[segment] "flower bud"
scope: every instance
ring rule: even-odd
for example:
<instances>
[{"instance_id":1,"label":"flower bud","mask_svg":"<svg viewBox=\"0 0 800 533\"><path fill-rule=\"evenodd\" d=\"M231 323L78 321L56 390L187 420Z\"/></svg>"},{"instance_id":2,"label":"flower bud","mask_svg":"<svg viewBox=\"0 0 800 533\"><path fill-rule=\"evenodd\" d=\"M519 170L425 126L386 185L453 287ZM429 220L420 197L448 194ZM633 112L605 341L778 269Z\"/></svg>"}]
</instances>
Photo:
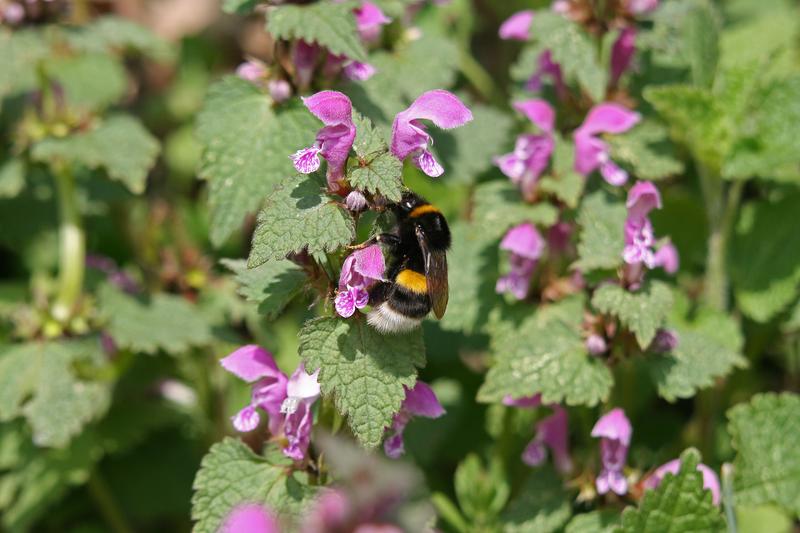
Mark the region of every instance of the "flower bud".
<instances>
[{"instance_id":1,"label":"flower bud","mask_svg":"<svg viewBox=\"0 0 800 533\"><path fill-rule=\"evenodd\" d=\"M348 209L354 212L359 212L365 209L367 205L367 200L365 196L361 192L357 190L353 190L348 194L346 198L345 203Z\"/></svg>"}]
</instances>

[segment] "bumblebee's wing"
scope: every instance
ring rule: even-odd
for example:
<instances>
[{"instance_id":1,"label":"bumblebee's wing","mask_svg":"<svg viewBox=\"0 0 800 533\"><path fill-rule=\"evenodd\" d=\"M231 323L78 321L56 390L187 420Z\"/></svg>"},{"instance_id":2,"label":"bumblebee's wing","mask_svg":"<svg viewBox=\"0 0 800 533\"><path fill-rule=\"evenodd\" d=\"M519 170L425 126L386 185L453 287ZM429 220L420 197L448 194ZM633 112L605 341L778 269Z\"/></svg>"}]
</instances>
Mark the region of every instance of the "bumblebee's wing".
<instances>
[{"instance_id":1,"label":"bumblebee's wing","mask_svg":"<svg viewBox=\"0 0 800 533\"><path fill-rule=\"evenodd\" d=\"M433 310L437 319L441 319L445 312L447 306L449 294L448 279L448 271L446 255L445 251L432 251L428 245L428 241L423 229L418 225L415 230L416 236L422 252L425 265L425 273L427 285L427 291L431 301Z\"/></svg>"}]
</instances>

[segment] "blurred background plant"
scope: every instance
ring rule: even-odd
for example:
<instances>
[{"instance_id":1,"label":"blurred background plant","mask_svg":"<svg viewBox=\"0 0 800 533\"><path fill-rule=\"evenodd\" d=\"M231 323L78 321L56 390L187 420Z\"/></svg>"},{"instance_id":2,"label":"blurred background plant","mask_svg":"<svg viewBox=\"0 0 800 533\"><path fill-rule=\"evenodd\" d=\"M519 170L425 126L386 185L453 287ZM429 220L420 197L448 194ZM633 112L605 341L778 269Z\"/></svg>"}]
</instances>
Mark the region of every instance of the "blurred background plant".
<instances>
[{"instance_id":1,"label":"blurred background plant","mask_svg":"<svg viewBox=\"0 0 800 533\"><path fill-rule=\"evenodd\" d=\"M753 395L800 389L800 244L795 227L800 161L800 5L788 0L557 1L375 1L380 17L360 2L291 2L243 0L0 0L0 524L13 531L217 531L236 504L260 503L288 526L312 531L320 517L348 532L364 524L418 531L433 525L445 531L644 531L648 513L684 515L708 530L791 531L800 514L800 412L797 395ZM420 373L447 414L402 425L406 465L362 455L350 437L376 445L339 407L352 399L321 378L323 398L314 408L316 424L341 438L314 434L311 457L298 464L281 455L264 426L237 439L230 419L250 398L250 386L225 371L217 361L247 343L265 347L285 375L312 359L324 374L326 353L310 354L306 321L320 314L330 317L343 251L246 268L257 212L277 184L294 173L289 155L314 142L319 124L298 99L324 89L342 90L359 113L357 129L386 152L390 121L426 90L450 89L470 108L474 120L460 129L429 131L445 174L433 180L411 163L357 183L352 159L346 173L371 210L355 217L359 243L384 221L374 207L401 183L438 205L451 222L450 305L445 320L422 325L427 364ZM625 491L598 495L597 476L612 463L598 443L611 437L596 421L612 407L621 407L630 427L623 456ZM586 116L605 101L630 112L627 128L599 126ZM629 259L627 246L642 242L648 229L651 242L632 251L656 254L674 244L673 262ZM721 478L720 500L701 490L700 456ZM655 469L677 456L690 466L675 477ZM631 183L656 183L656 193L620 187L621 171ZM552 117L520 104L534 100L548 104ZM635 201L648 195L651 211L638 215ZM668 498L680 491L685 507L669 508ZM574 164L582 151L591 154L584 165Z\"/></svg>"}]
</instances>

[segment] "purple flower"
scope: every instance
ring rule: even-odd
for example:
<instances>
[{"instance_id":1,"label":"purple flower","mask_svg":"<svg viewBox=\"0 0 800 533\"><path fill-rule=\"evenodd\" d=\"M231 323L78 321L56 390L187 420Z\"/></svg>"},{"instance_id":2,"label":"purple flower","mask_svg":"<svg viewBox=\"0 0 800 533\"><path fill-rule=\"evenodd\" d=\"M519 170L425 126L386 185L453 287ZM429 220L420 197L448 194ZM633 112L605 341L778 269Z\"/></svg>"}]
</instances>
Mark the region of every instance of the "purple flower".
<instances>
[{"instance_id":1,"label":"purple flower","mask_svg":"<svg viewBox=\"0 0 800 533\"><path fill-rule=\"evenodd\" d=\"M307 88L310 84L319 53L319 47L315 44L307 42L303 40L299 40L295 43L292 55L292 61L295 71L295 79L298 86L302 89Z\"/></svg>"},{"instance_id":2,"label":"purple flower","mask_svg":"<svg viewBox=\"0 0 800 533\"><path fill-rule=\"evenodd\" d=\"M625 247L623 251L623 258L626 263L633 267L630 281L636 283L636 278L641 276L641 264L650 269L662 266L669 274L678 271L679 259L676 248L668 241L659 246L657 253L652 250L656 243L651 222L648 217L650 211L654 209L660 209L662 205L660 195L653 182L641 181L635 184L629 192L626 204L629 212L624 226L625 238Z\"/></svg>"},{"instance_id":3,"label":"purple flower","mask_svg":"<svg viewBox=\"0 0 800 533\"><path fill-rule=\"evenodd\" d=\"M611 103L604 103L594 106L582 124L573 134L576 149L575 160L575 170L585 176L599 168L601 174L606 181L612 185L618 186L624 184L628 178L628 174L614 163L610 158L608 145L597 135L603 133L619 134L627 131L640 121L640 115L617 104Z\"/></svg>"},{"instance_id":4,"label":"purple flower","mask_svg":"<svg viewBox=\"0 0 800 533\"><path fill-rule=\"evenodd\" d=\"M411 155L413 163L430 177L439 177L445 171L427 148L432 140L421 120L430 120L438 127L444 129L451 129L462 125L472 120L472 113L456 96L444 90L432 90L422 94L405 110L397 114L394 120L392 128L391 151L400 161Z\"/></svg>"},{"instance_id":5,"label":"purple flower","mask_svg":"<svg viewBox=\"0 0 800 533\"><path fill-rule=\"evenodd\" d=\"M660 246L655 253L654 258L655 267L661 267L669 274L674 274L679 269L679 255L675 246L668 240Z\"/></svg>"},{"instance_id":6,"label":"purple flower","mask_svg":"<svg viewBox=\"0 0 800 533\"><path fill-rule=\"evenodd\" d=\"M268 83L268 88L270 95L274 102L281 103L289 99L292 94L292 89L290 84L286 80L280 79L275 80L270 80Z\"/></svg>"},{"instance_id":7,"label":"purple flower","mask_svg":"<svg viewBox=\"0 0 800 533\"><path fill-rule=\"evenodd\" d=\"M404 452L403 434L406 426L414 416L421 416L429 418L437 418L446 413L432 389L426 384L418 380L412 389L405 388L406 396L399 411L394 417L389 435L384 443L384 450L387 456L394 459L400 457Z\"/></svg>"},{"instance_id":8,"label":"purple flower","mask_svg":"<svg viewBox=\"0 0 800 533\"><path fill-rule=\"evenodd\" d=\"M356 8L354 12L357 28L362 40L366 42L372 42L378 39L382 26L390 23L391 19L386 16L378 6L373 3L368 1L364 1L360 8Z\"/></svg>"},{"instance_id":9,"label":"purple flower","mask_svg":"<svg viewBox=\"0 0 800 533\"><path fill-rule=\"evenodd\" d=\"M539 55L537 70L525 84L525 89L534 92L540 92L542 88L543 80L546 76L551 77L554 83L557 95L560 100L565 100L567 93L567 89L560 66L552 60L552 53L548 50L546 50Z\"/></svg>"},{"instance_id":10,"label":"purple flower","mask_svg":"<svg viewBox=\"0 0 800 533\"><path fill-rule=\"evenodd\" d=\"M310 147L302 149L290 156L297 171L304 174L308 174L317 170L320 165L319 155L328 161L327 179L329 187L332 191L337 191L344 176L344 170L345 164L356 135L356 129L352 119L352 106L348 96L336 91L322 91L309 97L303 98L303 102L310 112L322 121L324 126L317 134L315 143Z\"/></svg>"},{"instance_id":11,"label":"purple flower","mask_svg":"<svg viewBox=\"0 0 800 533\"><path fill-rule=\"evenodd\" d=\"M266 68L259 62L253 60L249 60L242 63L236 68L236 75L245 80L251 82L256 82L265 78L267 74Z\"/></svg>"},{"instance_id":12,"label":"purple flower","mask_svg":"<svg viewBox=\"0 0 800 533\"><path fill-rule=\"evenodd\" d=\"M527 198L531 195L540 175L548 166L554 147L553 131L555 119L555 113L553 109L545 100L536 99L514 103L515 109L526 116L542 133L537 135L531 134L523 134L518 137L513 152L496 158L495 163L505 175L509 177L514 183L520 186L523 196Z\"/></svg>"},{"instance_id":13,"label":"purple flower","mask_svg":"<svg viewBox=\"0 0 800 533\"><path fill-rule=\"evenodd\" d=\"M220 533L279 533L280 531L277 520L270 512L260 505L256 504L243 504L233 509L224 522L220 529Z\"/></svg>"},{"instance_id":14,"label":"purple flower","mask_svg":"<svg viewBox=\"0 0 800 533\"><path fill-rule=\"evenodd\" d=\"M335 299L335 307L338 314L346 318L352 316L356 309L363 309L369 302L369 289L375 282L383 280L385 265L383 254L379 245L372 245L365 248L358 250L349 255L344 261L340 275L338 293Z\"/></svg>"},{"instance_id":15,"label":"purple flower","mask_svg":"<svg viewBox=\"0 0 800 533\"><path fill-rule=\"evenodd\" d=\"M679 343L678 333L673 330L667 329L659 329L647 350L662 353L666 353L675 349Z\"/></svg>"},{"instance_id":16,"label":"purple flower","mask_svg":"<svg viewBox=\"0 0 800 533\"><path fill-rule=\"evenodd\" d=\"M529 290L531 276L544 249L544 240L532 223L524 223L510 229L500 243L500 248L509 251L510 272L499 278L496 284L496 293L507 293L513 295L516 299L521 300L525 298Z\"/></svg>"},{"instance_id":17,"label":"purple flower","mask_svg":"<svg viewBox=\"0 0 800 533\"><path fill-rule=\"evenodd\" d=\"M624 412L621 408L615 408L599 419L592 430L591 437L602 438L600 443L602 468L596 480L596 487L599 494L606 494L610 490L619 495L625 494L629 488L623 472L632 435L632 427Z\"/></svg>"},{"instance_id":18,"label":"purple flower","mask_svg":"<svg viewBox=\"0 0 800 533\"><path fill-rule=\"evenodd\" d=\"M344 65L343 73L346 78L352 81L366 81L374 75L376 71L375 67L368 63L364 63L356 61L349 61Z\"/></svg>"},{"instance_id":19,"label":"purple flower","mask_svg":"<svg viewBox=\"0 0 800 533\"><path fill-rule=\"evenodd\" d=\"M675 459L666 463L659 467L645 480L644 485L645 489L652 489L658 487L668 472L676 476L679 473L681 465L680 459ZM719 505L721 498L720 482L716 473L710 468L704 464L701 463L697 465L697 469L702 475L704 488L712 493L712 500L715 505Z\"/></svg>"},{"instance_id":20,"label":"purple flower","mask_svg":"<svg viewBox=\"0 0 800 533\"><path fill-rule=\"evenodd\" d=\"M539 466L546 460L548 447L553 457L556 468L563 473L569 473L572 469L572 461L569 453L568 432L568 415L566 410L559 405L555 404L550 406L553 410L553 414L539 421L536 426L536 435L523 451L522 458L525 463L531 466Z\"/></svg>"},{"instance_id":21,"label":"purple flower","mask_svg":"<svg viewBox=\"0 0 800 533\"><path fill-rule=\"evenodd\" d=\"M527 41L530 36L530 30L533 20L534 14L534 10L525 10L516 13L503 22L499 29L499 35L501 39Z\"/></svg>"},{"instance_id":22,"label":"purple flower","mask_svg":"<svg viewBox=\"0 0 800 533\"><path fill-rule=\"evenodd\" d=\"M625 3L627 10L633 14L645 14L651 12L657 8L659 4L659 0L627 0Z\"/></svg>"},{"instance_id":23,"label":"purple flower","mask_svg":"<svg viewBox=\"0 0 800 533\"><path fill-rule=\"evenodd\" d=\"M300 533L318 533L330 531L336 531L347 526L353 512L352 506L345 493L338 489L325 490L317 500L313 508L308 512L304 518L300 528Z\"/></svg>"},{"instance_id":24,"label":"purple flower","mask_svg":"<svg viewBox=\"0 0 800 533\"><path fill-rule=\"evenodd\" d=\"M637 31L635 27L631 26L623 29L613 46L611 54L611 84L616 85L623 73L629 68L635 52L635 47Z\"/></svg>"},{"instance_id":25,"label":"purple flower","mask_svg":"<svg viewBox=\"0 0 800 533\"><path fill-rule=\"evenodd\" d=\"M313 417L311 407L320 394L317 373L308 374L301 363L289 379L277 367L271 354L257 345L245 345L220 361L225 369L247 382L253 384L250 404L246 406L233 417L233 425L239 432L249 432L256 428L261 420L257 408L268 413L270 433L274 436L284 435L288 444L282 449L285 455L296 460L303 460L308 448Z\"/></svg>"},{"instance_id":26,"label":"purple flower","mask_svg":"<svg viewBox=\"0 0 800 533\"><path fill-rule=\"evenodd\" d=\"M130 294L134 294L139 293L141 289L138 283L126 273L119 268L114 260L106 256L92 254L88 254L86 258L85 263L88 268L95 269L106 275L107 281L121 290Z\"/></svg>"},{"instance_id":27,"label":"purple flower","mask_svg":"<svg viewBox=\"0 0 800 533\"><path fill-rule=\"evenodd\" d=\"M605 353L608 349L606 341L603 336L593 333L586 338L585 345L589 354L594 355L601 355Z\"/></svg>"},{"instance_id":28,"label":"purple flower","mask_svg":"<svg viewBox=\"0 0 800 533\"><path fill-rule=\"evenodd\" d=\"M363 193L357 190L352 190L347 196L345 200L346 207L351 211L355 212L359 212L366 208L367 204L367 200Z\"/></svg>"},{"instance_id":29,"label":"purple flower","mask_svg":"<svg viewBox=\"0 0 800 533\"><path fill-rule=\"evenodd\" d=\"M527 396L515 399L511 395L507 395L503 398L502 403L507 406L519 407L526 408L533 408L541 406L541 395L542 394L538 393L532 396Z\"/></svg>"}]
</instances>

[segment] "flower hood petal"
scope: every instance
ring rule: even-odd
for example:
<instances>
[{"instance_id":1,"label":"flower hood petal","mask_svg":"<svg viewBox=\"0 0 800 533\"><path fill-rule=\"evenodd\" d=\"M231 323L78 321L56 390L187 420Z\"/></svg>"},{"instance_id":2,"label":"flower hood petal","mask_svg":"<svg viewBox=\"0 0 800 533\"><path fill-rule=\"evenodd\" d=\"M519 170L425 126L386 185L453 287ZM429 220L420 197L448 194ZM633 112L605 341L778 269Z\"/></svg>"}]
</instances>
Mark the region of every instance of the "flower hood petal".
<instances>
[{"instance_id":1,"label":"flower hood petal","mask_svg":"<svg viewBox=\"0 0 800 533\"><path fill-rule=\"evenodd\" d=\"M309 97L302 98L304 104L309 110L313 114L327 126L346 125L352 125L352 104L348 97L341 92L326 90L317 93Z\"/></svg>"},{"instance_id":2,"label":"flower hood petal","mask_svg":"<svg viewBox=\"0 0 800 533\"><path fill-rule=\"evenodd\" d=\"M622 408L615 408L610 411L599 419L592 430L591 437L598 437L620 441L625 447L629 446L632 434L632 427Z\"/></svg>"},{"instance_id":3,"label":"flower hood petal","mask_svg":"<svg viewBox=\"0 0 800 533\"><path fill-rule=\"evenodd\" d=\"M472 120L472 113L456 96L446 90L433 90L422 94L405 110L397 114L394 120L392 128L391 151L399 159L404 159L413 152L426 146L430 136L425 132L425 128L418 120L430 120L438 127L444 129L451 129L462 125Z\"/></svg>"},{"instance_id":4,"label":"flower hood petal","mask_svg":"<svg viewBox=\"0 0 800 533\"><path fill-rule=\"evenodd\" d=\"M653 183L648 181L638 181L630 190L627 197L626 206L630 217L643 218L653 209L660 209L662 205L661 197L659 191Z\"/></svg>"},{"instance_id":5,"label":"flower hood petal","mask_svg":"<svg viewBox=\"0 0 800 533\"><path fill-rule=\"evenodd\" d=\"M500 248L522 257L533 260L538 260L544 250L544 241L538 231L532 223L524 223L511 228L506 234L500 244Z\"/></svg>"},{"instance_id":6,"label":"flower hood petal","mask_svg":"<svg viewBox=\"0 0 800 533\"><path fill-rule=\"evenodd\" d=\"M270 352L256 345L246 345L239 348L226 357L220 360L220 364L228 371L240 378L248 382L252 382L265 377L270 377L276 379L284 375L278 368Z\"/></svg>"},{"instance_id":7,"label":"flower hood petal","mask_svg":"<svg viewBox=\"0 0 800 533\"><path fill-rule=\"evenodd\" d=\"M641 115L618 104L612 103L603 103L593 107L578 130L589 135L594 135L600 133L607 133L616 134L623 133L630 129L640 121Z\"/></svg>"},{"instance_id":8,"label":"flower hood petal","mask_svg":"<svg viewBox=\"0 0 800 533\"><path fill-rule=\"evenodd\" d=\"M534 15L534 10L524 10L511 15L507 20L503 22L499 29L498 33L501 39L527 41L530 37L530 31Z\"/></svg>"},{"instance_id":9,"label":"flower hood petal","mask_svg":"<svg viewBox=\"0 0 800 533\"><path fill-rule=\"evenodd\" d=\"M430 418L437 418L446 413L430 386L421 381L418 381L412 389L406 388L406 396L403 402L401 409L415 416L422 416Z\"/></svg>"},{"instance_id":10,"label":"flower hood petal","mask_svg":"<svg viewBox=\"0 0 800 533\"><path fill-rule=\"evenodd\" d=\"M545 132L549 133L553 131L555 120L555 111L549 103L541 99L532 99L514 103L514 108L524 115L540 129Z\"/></svg>"}]
</instances>

